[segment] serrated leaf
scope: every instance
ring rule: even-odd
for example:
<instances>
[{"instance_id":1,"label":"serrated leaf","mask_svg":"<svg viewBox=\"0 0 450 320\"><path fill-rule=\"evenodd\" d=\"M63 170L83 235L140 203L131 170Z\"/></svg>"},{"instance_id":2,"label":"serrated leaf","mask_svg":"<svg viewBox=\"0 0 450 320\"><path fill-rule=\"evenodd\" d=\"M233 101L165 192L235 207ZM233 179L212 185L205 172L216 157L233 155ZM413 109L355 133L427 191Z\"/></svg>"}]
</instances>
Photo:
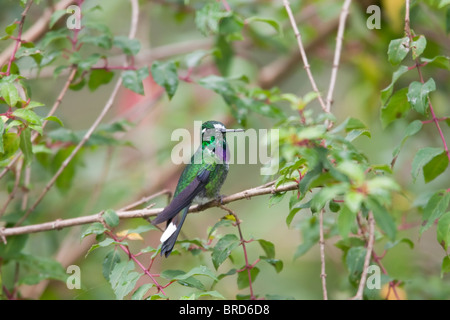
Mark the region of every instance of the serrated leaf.
<instances>
[{"instance_id":1,"label":"serrated leaf","mask_svg":"<svg viewBox=\"0 0 450 320\"><path fill-rule=\"evenodd\" d=\"M4 83L0 84L0 95L9 106L14 107L20 99L18 90L14 83Z\"/></svg>"},{"instance_id":2,"label":"serrated leaf","mask_svg":"<svg viewBox=\"0 0 450 320\"><path fill-rule=\"evenodd\" d=\"M148 283L141 285L133 294L131 298L133 300L142 300L147 292L153 287L156 286L152 283Z\"/></svg>"},{"instance_id":3,"label":"serrated leaf","mask_svg":"<svg viewBox=\"0 0 450 320\"><path fill-rule=\"evenodd\" d=\"M139 94L144 95L144 93L143 80L147 78L149 75L148 67L143 67L143 68L136 70L127 70L122 73L123 85L127 88Z\"/></svg>"},{"instance_id":4,"label":"serrated leaf","mask_svg":"<svg viewBox=\"0 0 450 320\"><path fill-rule=\"evenodd\" d=\"M198 30L205 36L211 34L216 34L219 29L219 25L220 21L224 18L232 15L232 13L224 10L222 4L215 2L211 2L213 3L208 3L201 8L200 10L196 10L195 15L195 23Z\"/></svg>"},{"instance_id":5,"label":"serrated leaf","mask_svg":"<svg viewBox=\"0 0 450 320\"><path fill-rule=\"evenodd\" d=\"M427 111L428 107L428 94L431 92L436 90L436 86L434 81L431 77L427 82L423 84L420 82L415 81L410 84L408 91L407 97L410 104L412 108L423 115L425 115Z\"/></svg>"},{"instance_id":6,"label":"serrated leaf","mask_svg":"<svg viewBox=\"0 0 450 320\"><path fill-rule=\"evenodd\" d=\"M404 37L404 38L397 39L391 40L391 41L388 48L388 58L389 62L393 65L397 65L405 58L409 51L409 41L410 41L408 37Z\"/></svg>"},{"instance_id":7,"label":"serrated leaf","mask_svg":"<svg viewBox=\"0 0 450 320\"><path fill-rule=\"evenodd\" d=\"M41 119L34 111L30 109L26 109L20 108L21 109L17 109L13 112L13 116L20 118L32 124L41 125L42 125L42 123Z\"/></svg>"},{"instance_id":8,"label":"serrated leaf","mask_svg":"<svg viewBox=\"0 0 450 320\"><path fill-rule=\"evenodd\" d=\"M141 275L140 273L134 272L134 265L133 261L125 261L116 263L110 275L109 281L115 294L117 299L121 300L133 290L135 286Z\"/></svg>"},{"instance_id":9,"label":"serrated leaf","mask_svg":"<svg viewBox=\"0 0 450 320\"><path fill-rule=\"evenodd\" d=\"M110 275L116 264L120 262L121 261L120 257L119 252L118 250L113 250L109 252L108 253L103 261L102 266L102 273L105 279L109 282L110 278Z\"/></svg>"},{"instance_id":10,"label":"serrated leaf","mask_svg":"<svg viewBox=\"0 0 450 320\"><path fill-rule=\"evenodd\" d=\"M422 168L424 166L428 163L434 158L439 155L443 152L446 152L441 148L426 147L421 149L416 153L416 154L413 160L412 165L411 174L413 178L413 181L415 181L419 172Z\"/></svg>"},{"instance_id":11,"label":"serrated leaf","mask_svg":"<svg viewBox=\"0 0 450 320\"><path fill-rule=\"evenodd\" d=\"M151 67L151 71L154 81L160 85L160 86L164 87L170 99L173 97L178 87L179 80L178 78L177 67L174 61L170 61L166 62L154 61Z\"/></svg>"},{"instance_id":12,"label":"serrated leaf","mask_svg":"<svg viewBox=\"0 0 450 320\"><path fill-rule=\"evenodd\" d=\"M211 254L213 264L216 270L217 270L220 265L224 262L231 253L233 249L234 249L240 244L240 240L233 234L228 234L219 239L219 240L213 249L212 256Z\"/></svg>"}]
</instances>

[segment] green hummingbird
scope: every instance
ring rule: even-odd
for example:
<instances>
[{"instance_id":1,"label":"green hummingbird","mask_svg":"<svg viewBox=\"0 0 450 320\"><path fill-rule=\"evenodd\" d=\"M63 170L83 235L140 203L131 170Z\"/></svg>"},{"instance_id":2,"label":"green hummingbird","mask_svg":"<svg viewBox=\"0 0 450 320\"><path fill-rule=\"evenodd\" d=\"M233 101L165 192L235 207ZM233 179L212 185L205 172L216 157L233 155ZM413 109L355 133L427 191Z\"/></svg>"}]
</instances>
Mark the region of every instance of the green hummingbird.
<instances>
[{"instance_id":1,"label":"green hummingbird","mask_svg":"<svg viewBox=\"0 0 450 320\"><path fill-rule=\"evenodd\" d=\"M179 179L172 202L151 222L155 225L167 221L165 230L160 239L161 243L161 255L169 256L173 248L192 202L202 204L220 197L220 190L225 180L229 170L229 153L226 141L226 133L230 132L245 131L242 129L226 129L223 123L216 121L207 121L202 124L201 137L202 143L192 157L190 163L186 166Z\"/></svg>"}]
</instances>

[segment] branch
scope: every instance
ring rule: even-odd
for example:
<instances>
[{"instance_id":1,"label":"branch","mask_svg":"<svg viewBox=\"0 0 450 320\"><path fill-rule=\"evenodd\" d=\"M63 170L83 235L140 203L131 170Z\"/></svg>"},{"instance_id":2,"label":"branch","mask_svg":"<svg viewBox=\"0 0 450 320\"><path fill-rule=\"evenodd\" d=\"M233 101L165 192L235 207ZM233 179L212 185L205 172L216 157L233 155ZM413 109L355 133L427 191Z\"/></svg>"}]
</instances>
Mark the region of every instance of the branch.
<instances>
[{"instance_id":1,"label":"branch","mask_svg":"<svg viewBox=\"0 0 450 320\"><path fill-rule=\"evenodd\" d=\"M46 186L32 206L28 209L24 216L17 222L16 226L22 224L25 220L35 209L42 200L64 170L73 159L79 151L89 139L95 130L104 118L111 107L122 84L122 78L119 78L114 87L109 98L101 112L82 139L77 145L69 156L65 160ZM137 0L131 0L132 12L131 24L130 28L129 37L132 40L135 36L137 28L139 8Z\"/></svg>"},{"instance_id":2,"label":"branch","mask_svg":"<svg viewBox=\"0 0 450 320\"><path fill-rule=\"evenodd\" d=\"M350 3L351 5L351 0L346 0L342 8L339 20L339 24L337 36L336 41L336 46L334 56L333 65L331 73L330 83L327 96L326 103L326 112L331 112L331 105L333 101L333 93L336 81L338 68L339 68L340 57L342 49L342 45L344 33L346 19L348 15L349 9Z\"/></svg>"},{"instance_id":3,"label":"branch","mask_svg":"<svg viewBox=\"0 0 450 320\"><path fill-rule=\"evenodd\" d=\"M73 80L76 73L77 69L76 67L73 67L71 72L60 93L51 110L50 111L47 115L47 117L52 116L56 111L62 102L63 98L65 95L70 85ZM22 152L20 149L18 152L6 167L0 173L0 179L12 168L15 163L19 158L21 156ZM37 131L36 133L34 133L31 139L31 142L34 142L38 135ZM49 120L45 120L42 125L42 129L44 129Z\"/></svg>"},{"instance_id":4,"label":"branch","mask_svg":"<svg viewBox=\"0 0 450 320\"><path fill-rule=\"evenodd\" d=\"M10 75L11 67L18 49L19 49L22 42L22 31L26 16L30 8L33 3L33 0L30 0L26 5L24 10L21 15L21 19L19 23L18 31L18 35L12 50L11 53L7 67L6 75Z\"/></svg>"},{"instance_id":5,"label":"branch","mask_svg":"<svg viewBox=\"0 0 450 320\"><path fill-rule=\"evenodd\" d=\"M306 71L310 82L315 93L317 94L319 102L323 110L327 112L326 106L319 91L311 71L309 63L306 54L302 41L301 35L297 27L294 16L290 7L289 0L283 0L283 3L289 17L294 33L296 37L300 52L304 65Z\"/></svg>"},{"instance_id":6,"label":"branch","mask_svg":"<svg viewBox=\"0 0 450 320\"><path fill-rule=\"evenodd\" d=\"M367 245L367 249L363 267L363 269L358 289L356 295L351 299L354 300L362 300L363 298L363 291L366 284L367 274L368 269L373 250L373 248L375 237L375 221L373 215L374 214L370 211L368 215L369 232Z\"/></svg>"},{"instance_id":7,"label":"branch","mask_svg":"<svg viewBox=\"0 0 450 320\"><path fill-rule=\"evenodd\" d=\"M320 248L321 268L321 274L323 295L324 300L328 300L327 290L326 285L326 278L327 276L325 272L325 259L324 244L325 246L323 227L323 216L324 210L322 209L319 214L319 244Z\"/></svg>"},{"instance_id":8,"label":"branch","mask_svg":"<svg viewBox=\"0 0 450 320\"><path fill-rule=\"evenodd\" d=\"M44 11L40 17L22 36L22 40L26 42L32 42L39 38L44 32L48 30L48 26L52 15L54 11L66 9L67 7L75 2L75 0L62 0L56 4L53 8L49 8ZM5 64L8 59L11 55L14 49L14 43L0 53L0 65Z\"/></svg>"},{"instance_id":9,"label":"branch","mask_svg":"<svg viewBox=\"0 0 450 320\"><path fill-rule=\"evenodd\" d=\"M7 228L0 229L0 237L5 243L7 237L17 235L34 233L54 230L58 230L69 227L80 225L90 224L96 222L102 222L102 212L100 212L92 215L68 219L59 219L49 222L32 225ZM279 192L284 192L298 189L298 185L296 183L292 184L283 185L277 188L273 186L265 187L257 187L245 190L222 198L222 201L214 200L202 205L194 205L190 207L189 212L200 212L212 207L217 207L229 203L244 199L250 199L251 197L272 194ZM117 213L119 219L146 218L158 215L165 208L157 208L153 209L126 210L120 209ZM165 190L149 197L153 198L155 196L168 192ZM132 206L138 206L135 202ZM140 201L144 201L147 198L145 198ZM129 208L130 206L124 207Z\"/></svg>"},{"instance_id":10,"label":"branch","mask_svg":"<svg viewBox=\"0 0 450 320\"><path fill-rule=\"evenodd\" d=\"M450 152L446 140L444 136L441 128L439 124L439 120L436 116L431 101L430 97L428 97L428 103L433 122L434 122L436 127L438 131L443 144L446 155L450 163ZM409 38L411 43L413 42L413 38L412 33L410 27L410 0L406 0L405 17L405 25L404 29L406 34ZM418 72L421 84L425 84L421 69L422 65L419 56L415 61L416 68Z\"/></svg>"}]
</instances>

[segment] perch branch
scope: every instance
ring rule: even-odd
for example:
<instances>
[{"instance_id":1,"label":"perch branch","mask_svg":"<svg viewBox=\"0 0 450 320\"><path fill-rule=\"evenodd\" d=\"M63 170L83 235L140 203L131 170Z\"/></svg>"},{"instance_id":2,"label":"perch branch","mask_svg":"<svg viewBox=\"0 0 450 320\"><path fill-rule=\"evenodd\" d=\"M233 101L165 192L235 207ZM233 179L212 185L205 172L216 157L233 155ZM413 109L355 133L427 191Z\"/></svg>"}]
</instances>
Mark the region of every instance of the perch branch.
<instances>
[{"instance_id":1,"label":"perch branch","mask_svg":"<svg viewBox=\"0 0 450 320\"><path fill-rule=\"evenodd\" d=\"M68 219L59 219L44 223L0 229L0 238L5 242L6 238L10 236L55 230L59 230L65 228L97 222L102 222L101 212L96 214L80 217ZM272 186L262 188L258 187L253 188L242 191L222 198L221 204L219 200L214 200L202 205L194 205L190 207L189 212L200 212L212 207L216 207L243 199L248 199L252 197L271 194L278 192L284 192L298 189L298 185L295 183L293 184L288 184L275 188ZM155 216L161 212L165 208L153 208L151 209L127 210L117 212L117 214L120 219L144 218ZM166 193L165 189L159 194Z\"/></svg>"}]
</instances>

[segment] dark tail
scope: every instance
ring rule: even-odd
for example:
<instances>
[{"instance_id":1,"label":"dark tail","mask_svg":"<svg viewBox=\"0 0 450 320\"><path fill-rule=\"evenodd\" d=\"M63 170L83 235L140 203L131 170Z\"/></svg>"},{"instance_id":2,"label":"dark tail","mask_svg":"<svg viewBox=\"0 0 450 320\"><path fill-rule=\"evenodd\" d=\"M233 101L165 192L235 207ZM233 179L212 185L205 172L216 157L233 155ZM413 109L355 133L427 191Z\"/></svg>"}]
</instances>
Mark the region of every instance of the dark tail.
<instances>
[{"instance_id":1,"label":"dark tail","mask_svg":"<svg viewBox=\"0 0 450 320\"><path fill-rule=\"evenodd\" d=\"M189 206L183 209L183 210L181 219L177 225L177 228L175 232L166 240L162 243L161 248L161 257L163 254L167 258L170 254L172 251L179 234L186 217L189 209Z\"/></svg>"}]
</instances>

